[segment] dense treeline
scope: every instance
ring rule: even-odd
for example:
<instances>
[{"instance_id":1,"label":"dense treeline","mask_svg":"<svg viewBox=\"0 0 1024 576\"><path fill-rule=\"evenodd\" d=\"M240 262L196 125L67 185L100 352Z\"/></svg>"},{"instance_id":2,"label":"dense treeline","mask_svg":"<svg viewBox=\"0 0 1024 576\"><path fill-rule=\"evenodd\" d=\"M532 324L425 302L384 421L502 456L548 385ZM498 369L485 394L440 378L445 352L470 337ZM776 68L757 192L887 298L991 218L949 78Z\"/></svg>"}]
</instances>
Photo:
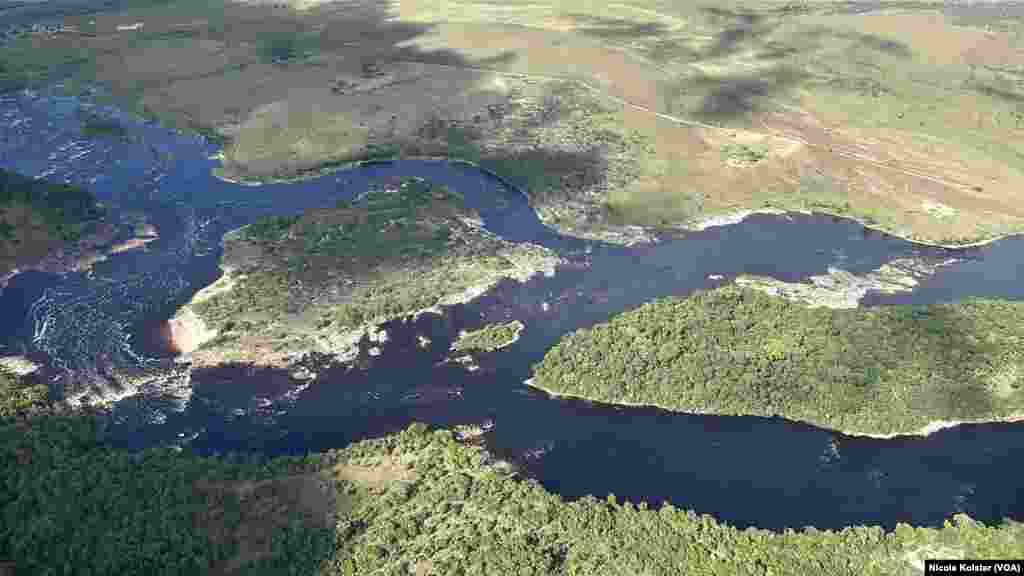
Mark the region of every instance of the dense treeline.
<instances>
[{"instance_id":1,"label":"dense treeline","mask_svg":"<svg viewBox=\"0 0 1024 576\"><path fill-rule=\"evenodd\" d=\"M851 310L813 309L754 291L728 287L685 298L660 300L621 315L604 324L566 336L536 367L535 385L550 391L608 402L651 404L680 411L725 414L780 416L850 432L878 433L913 432L936 420L993 420L1024 413L1024 303L986 300L927 306L897 306Z\"/></svg>"},{"instance_id":2,"label":"dense treeline","mask_svg":"<svg viewBox=\"0 0 1024 576\"><path fill-rule=\"evenodd\" d=\"M78 239L82 234L86 226L103 215L103 211L89 191L71 185L54 183L27 177L0 169L0 240L16 240L19 221L11 222L9 218L11 210L19 205L31 209L34 218L41 220L53 237L66 241Z\"/></svg>"},{"instance_id":3,"label":"dense treeline","mask_svg":"<svg viewBox=\"0 0 1024 576\"><path fill-rule=\"evenodd\" d=\"M246 480L251 481L304 471L314 461L301 458L279 459L268 463L192 457L167 449L153 449L133 454L103 446L101 421L87 414L67 412L42 403L38 387L18 383L10 374L3 378L0 426L0 562L13 561L18 574L214 574L239 556L243 524L255 514L235 492L211 487ZM282 557L288 557L294 574L312 574L317 560L331 547L330 532L306 525L298 514L285 510L275 521L271 554L253 564L251 573L290 573L269 569Z\"/></svg>"},{"instance_id":4,"label":"dense treeline","mask_svg":"<svg viewBox=\"0 0 1024 576\"><path fill-rule=\"evenodd\" d=\"M888 534L877 528L855 527L836 532L810 529L777 533L753 529L739 530L667 505L659 509L589 497L569 504L494 462L481 449L456 443L451 433L414 425L399 433L321 455L276 460L262 464L198 458L168 450L151 450L134 455L101 446L100 428L87 415L53 414L20 420L5 419L0 426L0 506L4 518L0 536L0 561L13 560L21 574L200 574L209 573L361 575L611 575L634 574L669 575L916 575L924 557L1012 558L1024 555L1024 525L1010 521L988 528L960 514L940 530L901 525ZM335 522L330 529L316 528L287 506L252 510L267 503L199 487L305 474L313 470L343 470L347 466L370 472L371 480L336 474ZM253 549L254 523L266 520L267 512L292 519L273 530L271 552L250 565L237 560Z\"/></svg>"}]
</instances>

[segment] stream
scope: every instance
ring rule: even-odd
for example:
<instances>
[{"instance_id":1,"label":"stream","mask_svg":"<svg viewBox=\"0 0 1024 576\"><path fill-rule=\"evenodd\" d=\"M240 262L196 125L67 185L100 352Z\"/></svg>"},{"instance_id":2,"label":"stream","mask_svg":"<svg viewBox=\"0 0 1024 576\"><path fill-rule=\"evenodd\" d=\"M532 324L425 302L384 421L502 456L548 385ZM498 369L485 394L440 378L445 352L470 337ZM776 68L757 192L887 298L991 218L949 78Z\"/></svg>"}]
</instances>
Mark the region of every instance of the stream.
<instances>
[{"instance_id":1,"label":"stream","mask_svg":"<svg viewBox=\"0 0 1024 576\"><path fill-rule=\"evenodd\" d=\"M324 450L397 431L417 420L439 428L493 421L484 442L495 455L515 462L546 488L567 498L609 495L655 507L665 502L739 526L778 529L811 525L824 529L860 524L894 527L897 522L934 526L958 511L990 524L1006 517L1024 520L1024 482L1013 472L1024 459L1024 424L964 425L927 436L878 440L852 437L776 418L703 416L553 398L524 384L546 351L568 332L593 325L656 298L682 295L729 283L739 274L757 274L795 283L836 267L860 275L898 258L959 259L925 280L911 293L867 295L864 305L943 302L974 296L1024 299L1024 237L1013 237L982 247L959 250L925 247L869 230L852 221L818 214L755 215L738 222L630 248L566 237L542 224L519 191L472 167L427 160L402 160L360 167L296 183L244 186L213 178L215 148L197 136L180 134L74 98L27 93L0 95L0 168L88 187L118 217L142 211L161 234L147 249L116 253L87 273L54 274L32 271L16 275L0 295L0 354L45 359L58 397L99 396L111 402L108 442L129 449L169 445L200 453L253 452L266 456ZM390 338L383 344L363 341L358 359L329 369L311 384L280 370L235 366L192 370L171 360L158 327L197 291L217 279L222 234L269 214L292 214L351 198L376 183L407 176L421 177L457 190L480 212L487 229L507 240L545 245L569 261L553 277L537 276L522 284L508 279L472 302L382 325ZM458 332L514 319L527 325L519 340L505 349L479 356L475 372L446 359ZM121 121L130 141L82 138L79 111L84 107ZM140 365L160 374L121 389L103 382L106 369Z\"/></svg>"}]
</instances>

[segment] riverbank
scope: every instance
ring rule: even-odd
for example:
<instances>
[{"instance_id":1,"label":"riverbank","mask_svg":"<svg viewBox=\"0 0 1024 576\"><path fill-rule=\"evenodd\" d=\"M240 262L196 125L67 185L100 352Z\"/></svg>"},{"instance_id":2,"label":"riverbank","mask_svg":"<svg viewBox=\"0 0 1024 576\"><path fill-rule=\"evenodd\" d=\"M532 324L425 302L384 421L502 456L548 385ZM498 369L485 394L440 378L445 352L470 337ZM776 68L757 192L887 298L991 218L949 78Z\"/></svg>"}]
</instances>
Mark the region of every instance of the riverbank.
<instances>
[{"instance_id":1,"label":"riverbank","mask_svg":"<svg viewBox=\"0 0 1024 576\"><path fill-rule=\"evenodd\" d=\"M794 208L775 208L771 207L744 209L701 215L690 222L670 223L657 227L628 224L615 225L603 222L600 230L594 229L594 222L579 222L575 224L563 221L542 206L536 206L538 215L545 224L568 235L627 246L657 242L659 233L704 231L710 228L737 224L751 216L761 214L779 216L790 214L822 214L856 222L866 229L898 238L922 246L949 249L965 249L985 246L1006 238L1024 234L1024 230L995 235L986 238L952 243L924 239L910 231L883 225L872 219L859 216L855 213L817 208L810 210ZM211 171L215 177L225 182L254 187L271 184L300 182L377 163L407 159L446 162L471 166L499 180L509 188L521 192L533 205L534 199L507 181L502 175L464 158L439 155L426 156L391 156L343 163L305 172L299 175L285 177L248 179L230 176L218 169ZM218 153L213 159L222 159L224 154Z\"/></svg>"},{"instance_id":2,"label":"riverbank","mask_svg":"<svg viewBox=\"0 0 1024 576\"><path fill-rule=\"evenodd\" d=\"M1018 343L1024 336L1024 303L984 300L926 306L893 306L868 310L812 308L758 292L730 286L684 299L663 299L612 318L609 322L565 336L536 367L533 385L546 391L612 404L647 405L688 413L780 417L855 435L905 435L934 429L942 422L990 422L1014 419L1024 411L1023 357Z\"/></svg>"},{"instance_id":3,"label":"riverbank","mask_svg":"<svg viewBox=\"0 0 1024 576\"><path fill-rule=\"evenodd\" d=\"M1024 412L1005 417L992 419L954 421L944 420L935 420L916 430L881 434L859 431L828 429L845 436L881 439L894 439L904 437L926 437L941 431L964 425L975 425L999 423L1013 423L1024 422ZM578 400L592 402L597 400L583 396L558 391L538 384L535 378L531 378L524 381L525 385L545 393L552 398ZM616 401L612 405L639 408L655 408L675 412L680 410L669 406L651 403ZM706 415L722 415L714 412L687 412L687 414Z\"/></svg>"},{"instance_id":4,"label":"riverbank","mask_svg":"<svg viewBox=\"0 0 1024 576\"><path fill-rule=\"evenodd\" d=\"M982 239L953 243L945 243L926 240L904 230L896 230L852 213L816 208L812 210L769 208L739 210L715 215L705 215L698 219L690 226L683 225L680 229L688 231L701 231L712 227L738 224L750 216L760 214L783 216L787 214L822 214L856 222L866 229L891 236L922 246L955 250L982 247L1007 238L1024 234L1024 230L997 235Z\"/></svg>"},{"instance_id":5,"label":"riverbank","mask_svg":"<svg viewBox=\"0 0 1024 576\"><path fill-rule=\"evenodd\" d=\"M498 180L506 187L522 195L537 212L539 218L544 224L569 236L627 246L657 242L659 229L634 224L616 225L601 223L600 227L595 228L595 222L582 219L578 222L566 222L537 200L509 181L506 177L482 165L478 162L455 156L435 155L423 155L399 156L395 155L328 165L327 167L304 171L300 174L288 177L264 177L248 179L226 174L222 169L216 168L211 173L214 177L225 182L252 187L274 184L300 182L336 173L341 173L370 165L405 160L414 160L438 162L469 166ZM223 160L223 152L213 155L212 159Z\"/></svg>"},{"instance_id":6,"label":"riverbank","mask_svg":"<svg viewBox=\"0 0 1024 576\"><path fill-rule=\"evenodd\" d=\"M848 436L855 436L868 437L878 439L891 439L903 436L929 436L935 433L952 428L964 425L973 425L997 423L1013 423L1024 422L1024 412L1001 418L984 420L964 420L958 421L940 420L932 421L924 427L908 434L901 433L879 434L851 432L841 432Z\"/></svg>"},{"instance_id":7,"label":"riverbank","mask_svg":"<svg viewBox=\"0 0 1024 576\"><path fill-rule=\"evenodd\" d=\"M33 178L6 170L0 170L0 291L17 274L31 270L54 273L62 273L85 270L106 257L107 247L120 232L119 227L109 222L108 211L90 191L80 187Z\"/></svg>"}]
</instances>

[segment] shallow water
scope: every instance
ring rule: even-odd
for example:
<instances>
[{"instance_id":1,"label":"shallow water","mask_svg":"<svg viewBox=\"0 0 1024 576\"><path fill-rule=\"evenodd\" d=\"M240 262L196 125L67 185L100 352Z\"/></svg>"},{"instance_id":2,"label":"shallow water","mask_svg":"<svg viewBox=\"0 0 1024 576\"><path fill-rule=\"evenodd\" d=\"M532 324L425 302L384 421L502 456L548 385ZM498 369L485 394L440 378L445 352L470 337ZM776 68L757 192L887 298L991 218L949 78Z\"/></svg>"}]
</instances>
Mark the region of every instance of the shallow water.
<instances>
[{"instance_id":1,"label":"shallow water","mask_svg":"<svg viewBox=\"0 0 1024 576\"><path fill-rule=\"evenodd\" d=\"M867 297L870 303L947 301L974 295L1024 298L1024 239L1015 238L960 252L924 247L867 230L852 222L821 215L753 216L741 222L633 249L565 237L541 224L521 194L470 167L414 159L369 166L298 183L248 187L220 181L210 176L212 148L203 141L125 118L137 143L82 140L78 133L76 100L23 95L0 97L0 167L86 185L116 211L144 210L159 228L161 238L144 250L124 252L96 266L94 276L30 273L17 276L0 296L2 353L47 352L52 366L93 373L109 365L159 366L164 344L156 332L160 322L216 277L220 236L265 214L290 214L350 197L390 177L419 176L450 186L479 209L488 229L509 240L536 242L557 251L572 262L551 278L537 277L523 284L508 280L472 303L447 308L444 313L386 324L390 339L375 358L367 341L353 366L335 368L310 385L281 372L240 366L196 371L176 379L153 378L130 390L92 386L95 395L122 398L113 405L110 442L132 448L161 444L181 445L202 453L233 450L256 451L266 455L321 450L392 432L418 419L443 428L492 418L497 425L485 438L496 454L519 462L547 488L568 497L614 492L618 497L655 504L666 501L740 525L770 528L908 522L934 525L961 510L984 521L1024 517L1024 484L1005 471L1024 458L1024 425L964 426L925 438L855 439L779 419L698 416L553 399L524 385L534 363L565 333L600 322L657 297L680 295L730 282L737 274L760 274L794 282L836 266L860 274L902 257L942 258L952 254L966 261L942 270L910 294ZM476 373L444 359L457 332L515 318L527 324L517 343L481 358ZM84 391L74 386L57 390L70 396ZM427 348L419 347L419 335L433 340Z\"/></svg>"}]
</instances>

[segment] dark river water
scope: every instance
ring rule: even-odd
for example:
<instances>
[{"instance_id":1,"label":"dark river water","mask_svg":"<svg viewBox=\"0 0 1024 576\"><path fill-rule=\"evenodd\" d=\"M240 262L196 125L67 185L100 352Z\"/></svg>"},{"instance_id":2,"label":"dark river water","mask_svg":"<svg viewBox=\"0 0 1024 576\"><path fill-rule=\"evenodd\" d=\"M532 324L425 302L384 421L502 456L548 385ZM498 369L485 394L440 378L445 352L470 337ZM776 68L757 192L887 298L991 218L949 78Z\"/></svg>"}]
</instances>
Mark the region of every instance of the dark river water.
<instances>
[{"instance_id":1,"label":"dark river water","mask_svg":"<svg viewBox=\"0 0 1024 576\"><path fill-rule=\"evenodd\" d=\"M925 438L860 439L780 419L700 416L552 398L525 385L533 366L560 337L661 296L682 295L730 282L739 274L759 274L795 282L835 267L862 274L896 258L961 259L925 281L912 293L867 296L865 304L941 302L973 296L1024 298L1024 238L1010 238L985 247L956 251L922 247L868 230L850 221L820 215L752 216L742 222L632 248L564 237L541 224L520 193L476 169L439 162L406 160L346 171L299 183L248 187L212 178L214 148L199 139L101 110L124 121L134 141L86 140L80 136L79 101L30 94L0 96L0 167L87 186L118 215L142 210L160 230L160 238L146 250L127 251L97 265L91 275L22 273L0 295L0 354L23 354L46 359L51 373L76 375L54 380L54 391L69 398L90 392L113 400L109 442L130 449L169 444L202 453L241 451L270 455L323 450L396 431L417 420L441 427L493 420L485 442L496 455L518 462L546 488L567 498L614 493L620 498L657 505L667 501L739 526L836 528L856 524L937 525L958 511L987 522L1024 517L1024 484L1016 472L1024 458L1024 424L963 425ZM104 368L122 364L166 369L171 362L157 327L196 292L218 278L219 239L225 232L267 214L289 214L354 196L382 179L417 175L456 189L479 209L488 229L509 240L547 245L571 262L552 277L537 276L525 283L506 281L471 303L384 325L390 338L385 344L362 343L360 356L349 365L334 367L310 385L281 371L237 366L192 371L177 365L179 377L153 378L122 388L102 383ZM480 358L476 372L445 360L458 332L513 318L527 325L517 343Z\"/></svg>"}]
</instances>

